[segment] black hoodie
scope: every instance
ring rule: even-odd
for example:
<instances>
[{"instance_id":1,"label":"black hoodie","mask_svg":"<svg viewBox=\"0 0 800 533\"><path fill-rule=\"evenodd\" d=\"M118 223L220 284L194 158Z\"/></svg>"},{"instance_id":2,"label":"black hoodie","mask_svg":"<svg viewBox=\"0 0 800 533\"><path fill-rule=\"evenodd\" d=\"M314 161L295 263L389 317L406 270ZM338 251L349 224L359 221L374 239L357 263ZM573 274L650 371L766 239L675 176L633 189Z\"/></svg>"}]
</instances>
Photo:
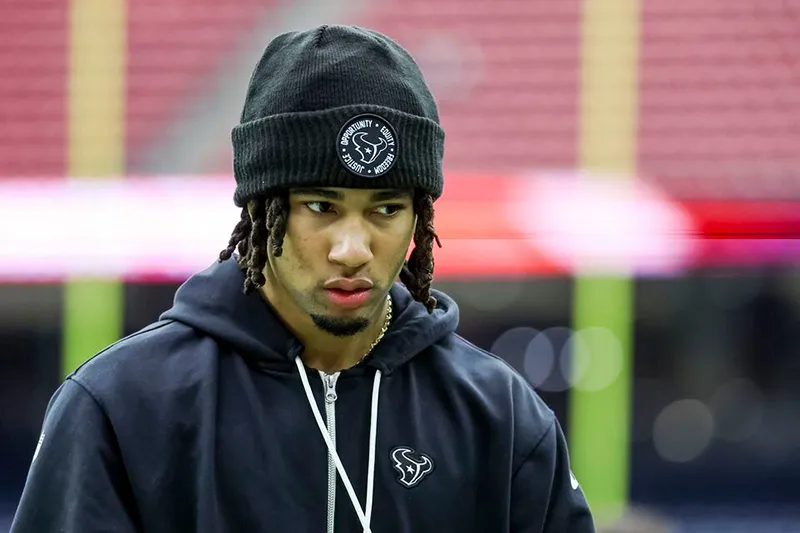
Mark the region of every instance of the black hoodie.
<instances>
[{"instance_id":1,"label":"black hoodie","mask_svg":"<svg viewBox=\"0 0 800 533\"><path fill-rule=\"evenodd\" d=\"M437 291L438 307L431 315L398 284L391 289L395 319L383 340L363 363L330 377L304 367L299 356L303 350L260 295L245 296L241 291L243 276L232 259L191 277L177 292L174 305L156 323L110 346L67 378L48 404L41 437L12 527L11 533L78 533L289 532L308 533L365 531L363 519L372 532L588 533L595 531L586 500L570 471L566 443L556 418L526 381L506 363L457 336L458 308L450 298ZM336 449L329 454L326 438Z\"/></svg>"}]
</instances>

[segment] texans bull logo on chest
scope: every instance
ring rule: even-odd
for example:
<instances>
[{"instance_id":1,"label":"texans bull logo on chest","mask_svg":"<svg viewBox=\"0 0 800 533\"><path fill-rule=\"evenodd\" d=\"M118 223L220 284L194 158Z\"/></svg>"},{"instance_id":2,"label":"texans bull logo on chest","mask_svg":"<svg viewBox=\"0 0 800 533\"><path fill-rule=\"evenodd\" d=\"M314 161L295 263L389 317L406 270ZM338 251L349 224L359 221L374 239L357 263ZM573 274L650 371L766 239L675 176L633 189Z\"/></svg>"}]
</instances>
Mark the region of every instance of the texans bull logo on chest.
<instances>
[{"instance_id":1,"label":"texans bull logo on chest","mask_svg":"<svg viewBox=\"0 0 800 533\"><path fill-rule=\"evenodd\" d=\"M399 473L398 482L402 485L408 488L416 487L428 474L432 472L434 465L430 457L422 453L416 454L413 449L402 446L392 450L391 455L395 469Z\"/></svg>"}]
</instances>

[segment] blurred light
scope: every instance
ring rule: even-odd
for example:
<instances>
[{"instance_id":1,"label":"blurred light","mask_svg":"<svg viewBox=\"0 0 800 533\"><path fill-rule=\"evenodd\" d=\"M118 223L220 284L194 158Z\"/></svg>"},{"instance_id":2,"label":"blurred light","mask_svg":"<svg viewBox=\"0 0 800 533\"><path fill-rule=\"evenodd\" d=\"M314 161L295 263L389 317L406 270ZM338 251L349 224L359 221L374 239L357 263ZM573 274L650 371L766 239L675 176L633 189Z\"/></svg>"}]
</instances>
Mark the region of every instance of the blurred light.
<instances>
[{"instance_id":1,"label":"blurred light","mask_svg":"<svg viewBox=\"0 0 800 533\"><path fill-rule=\"evenodd\" d=\"M448 175L447 180L455 184L436 204L436 225L445 247L436 250L436 272L439 279L482 276L562 275L596 273L675 273L683 267L744 262L796 261L800 256L800 239L785 238L796 228L800 232L800 202L765 202L728 206L723 202L701 204L670 201L640 186L578 179L569 174L557 179L520 176ZM57 282L68 276L95 276L129 280L178 281L206 267L226 244L240 212L233 204L234 179L228 175L156 176L104 180L48 178L0 179L0 282ZM725 237L727 229L752 233L762 228L761 238ZM705 228L695 235L684 215L686 211ZM745 217L732 226L728 223L736 213ZM702 238L702 252L690 253ZM762 247L768 240L771 253Z\"/></svg>"},{"instance_id":2,"label":"blurred light","mask_svg":"<svg viewBox=\"0 0 800 533\"><path fill-rule=\"evenodd\" d=\"M571 373L567 374L569 382L577 389L584 391L597 391L607 388L618 378L622 370L623 358L621 344L615 335L608 328L594 327L582 329L573 334L566 344L562 354L562 367L563 361L571 359Z\"/></svg>"},{"instance_id":3,"label":"blurred light","mask_svg":"<svg viewBox=\"0 0 800 533\"><path fill-rule=\"evenodd\" d=\"M547 334L543 333L538 333L529 343L525 351L524 364L524 369L526 377L535 388L541 388L548 379L553 371L556 362L554 348Z\"/></svg>"},{"instance_id":4,"label":"blurred light","mask_svg":"<svg viewBox=\"0 0 800 533\"><path fill-rule=\"evenodd\" d=\"M539 390L550 392L559 392L567 390L569 386L568 376L570 367L570 359L563 357L564 350L573 334L571 328L561 327L553 327L545 330L532 340L526 352L526 360L551 352L554 361L549 374L539 385ZM557 358L556 354L561 354Z\"/></svg>"},{"instance_id":5,"label":"blurred light","mask_svg":"<svg viewBox=\"0 0 800 533\"><path fill-rule=\"evenodd\" d=\"M689 462L701 456L711 443L714 432L714 422L712 414L706 405L697 400L687 399L676 401L664 408L654 422L653 435L654 445L657 452L664 460L674 462Z\"/></svg>"},{"instance_id":6,"label":"blurred light","mask_svg":"<svg viewBox=\"0 0 800 533\"><path fill-rule=\"evenodd\" d=\"M690 260L694 245L692 220L679 205L638 180L599 179L577 174L560 175L536 176L520 184L514 209L509 211L509 216L533 237L533 242L563 263L579 270L620 272L669 273L679 270Z\"/></svg>"},{"instance_id":7,"label":"blurred light","mask_svg":"<svg viewBox=\"0 0 800 533\"><path fill-rule=\"evenodd\" d=\"M710 400L710 407L714 417L716 436L721 439L732 442L740 442L751 438L759 432L764 416L764 399L761 392L750 379L737 379L720 386Z\"/></svg>"},{"instance_id":8,"label":"blurred light","mask_svg":"<svg viewBox=\"0 0 800 533\"><path fill-rule=\"evenodd\" d=\"M152 179L98 180L4 180L0 185L0 278L12 278L20 280L59 279L67 275L103 276L147 273L156 276L185 276L204 266L224 248L240 211L232 205L233 184L231 180L208 179L190 180L160 176Z\"/></svg>"},{"instance_id":9,"label":"blurred light","mask_svg":"<svg viewBox=\"0 0 800 533\"><path fill-rule=\"evenodd\" d=\"M526 349L531 341L539 333L536 329L529 327L516 327L506 331L499 336L492 345L489 351L505 360L520 372L523 372Z\"/></svg>"}]
</instances>

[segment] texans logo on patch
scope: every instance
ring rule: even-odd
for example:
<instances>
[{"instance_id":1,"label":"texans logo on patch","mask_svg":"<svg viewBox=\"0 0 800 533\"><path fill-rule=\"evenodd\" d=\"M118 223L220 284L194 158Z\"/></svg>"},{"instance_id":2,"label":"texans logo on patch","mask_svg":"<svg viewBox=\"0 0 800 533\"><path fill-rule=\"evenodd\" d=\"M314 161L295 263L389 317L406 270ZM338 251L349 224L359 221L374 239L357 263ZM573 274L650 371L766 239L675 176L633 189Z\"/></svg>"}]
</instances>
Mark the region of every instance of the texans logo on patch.
<instances>
[{"instance_id":1,"label":"texans logo on patch","mask_svg":"<svg viewBox=\"0 0 800 533\"><path fill-rule=\"evenodd\" d=\"M433 462L430 457L424 454L416 454L413 449L402 446L392 450L391 455L394 467L400 475L398 481L407 488L411 488L417 485L433 470L434 466Z\"/></svg>"},{"instance_id":2,"label":"texans logo on patch","mask_svg":"<svg viewBox=\"0 0 800 533\"><path fill-rule=\"evenodd\" d=\"M340 130L337 142L337 153L341 162L349 171L358 176L366 178L378 177L387 173L394 165L398 156L398 146L396 133L392 125L381 117L371 114L363 114L350 119Z\"/></svg>"}]
</instances>

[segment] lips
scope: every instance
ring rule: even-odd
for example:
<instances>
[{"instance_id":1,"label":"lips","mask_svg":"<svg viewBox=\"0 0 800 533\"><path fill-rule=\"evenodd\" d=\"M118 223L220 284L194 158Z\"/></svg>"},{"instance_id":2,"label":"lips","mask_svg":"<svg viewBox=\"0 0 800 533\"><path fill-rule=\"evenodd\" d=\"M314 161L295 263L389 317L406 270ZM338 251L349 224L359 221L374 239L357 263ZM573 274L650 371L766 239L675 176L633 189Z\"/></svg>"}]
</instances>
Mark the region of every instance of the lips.
<instances>
[{"instance_id":1,"label":"lips","mask_svg":"<svg viewBox=\"0 0 800 533\"><path fill-rule=\"evenodd\" d=\"M324 288L328 290L348 291L349 292L362 291L369 290L373 285L371 281L364 278L351 279L349 278L336 278L338 279L331 280L325 283Z\"/></svg>"},{"instance_id":2,"label":"lips","mask_svg":"<svg viewBox=\"0 0 800 533\"><path fill-rule=\"evenodd\" d=\"M325 291L331 303L340 308L353 309L360 307L370 299L373 285L370 279L364 278L337 278L330 280L324 284Z\"/></svg>"},{"instance_id":3,"label":"lips","mask_svg":"<svg viewBox=\"0 0 800 533\"><path fill-rule=\"evenodd\" d=\"M343 308L354 309L359 307L369 300L370 296L370 289L345 290L334 288L330 288L325 290L332 303Z\"/></svg>"}]
</instances>

